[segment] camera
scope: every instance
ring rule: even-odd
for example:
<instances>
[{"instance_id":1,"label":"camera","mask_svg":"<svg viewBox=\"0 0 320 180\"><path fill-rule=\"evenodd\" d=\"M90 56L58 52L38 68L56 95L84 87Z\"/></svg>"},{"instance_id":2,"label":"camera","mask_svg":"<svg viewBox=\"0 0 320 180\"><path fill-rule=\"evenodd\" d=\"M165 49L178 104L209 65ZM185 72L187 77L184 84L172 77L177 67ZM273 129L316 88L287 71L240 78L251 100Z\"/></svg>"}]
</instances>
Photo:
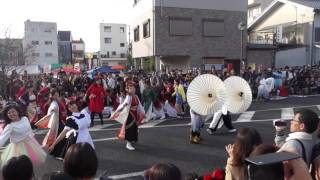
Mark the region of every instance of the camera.
<instances>
[{"instance_id":1,"label":"camera","mask_svg":"<svg viewBox=\"0 0 320 180\"><path fill-rule=\"evenodd\" d=\"M274 126L287 126L287 122L284 120L276 120L273 122Z\"/></svg>"},{"instance_id":2,"label":"camera","mask_svg":"<svg viewBox=\"0 0 320 180\"><path fill-rule=\"evenodd\" d=\"M299 158L301 157L299 155L287 152L278 152L276 153L271 153L250 157L245 159L245 160L247 167L248 179L251 180L284 180L283 163L283 161L286 161Z\"/></svg>"}]
</instances>

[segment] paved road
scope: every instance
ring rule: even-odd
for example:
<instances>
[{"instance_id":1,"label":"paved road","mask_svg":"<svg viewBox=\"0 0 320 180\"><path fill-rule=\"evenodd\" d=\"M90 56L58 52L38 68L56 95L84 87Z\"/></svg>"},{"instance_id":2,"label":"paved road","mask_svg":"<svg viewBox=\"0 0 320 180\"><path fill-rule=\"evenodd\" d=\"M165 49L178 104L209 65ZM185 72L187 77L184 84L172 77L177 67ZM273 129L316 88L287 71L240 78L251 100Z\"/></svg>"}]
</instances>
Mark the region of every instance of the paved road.
<instances>
[{"instance_id":1,"label":"paved road","mask_svg":"<svg viewBox=\"0 0 320 180\"><path fill-rule=\"evenodd\" d=\"M121 126L114 122L106 122L104 126L96 126L90 129L95 144L99 162L98 176L104 173L114 179L142 179L141 174L152 164L160 162L168 162L176 164L181 170L183 174L190 172L196 172L201 174L210 172L214 167L224 167L227 156L224 148L226 144L233 142L235 134L229 134L224 128L214 135L208 135L204 130L202 133L203 143L199 145L189 144L189 120L188 116L181 119L173 119L152 121L142 126L139 130L139 142L135 145L137 150L132 152L125 149L125 143L115 138L116 131ZM310 97L306 98L289 98L284 100L264 102L254 102L250 109L246 113L232 115L235 128L250 127L254 127L259 131L265 143L273 143L274 131L271 121L275 119L290 119L295 111L300 107L306 107L312 109L320 115L320 97ZM37 170L36 175L55 170L62 170L62 162L54 159L50 157L45 165ZM45 130L35 132L37 139L42 140L44 136Z\"/></svg>"}]
</instances>

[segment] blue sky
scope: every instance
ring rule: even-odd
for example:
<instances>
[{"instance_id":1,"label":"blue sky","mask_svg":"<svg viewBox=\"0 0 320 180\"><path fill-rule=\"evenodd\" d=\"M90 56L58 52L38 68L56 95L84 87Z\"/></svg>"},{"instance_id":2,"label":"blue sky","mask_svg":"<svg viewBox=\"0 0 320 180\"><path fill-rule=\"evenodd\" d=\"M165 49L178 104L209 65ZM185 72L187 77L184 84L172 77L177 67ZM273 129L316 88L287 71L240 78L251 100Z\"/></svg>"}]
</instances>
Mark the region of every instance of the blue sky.
<instances>
[{"instance_id":1,"label":"blue sky","mask_svg":"<svg viewBox=\"0 0 320 180\"><path fill-rule=\"evenodd\" d=\"M58 30L71 30L74 39L83 38L86 44L86 50L90 52L99 50L99 23L103 22L108 23L123 23L130 24L131 21L130 12L133 6L133 0L1 0L0 23L0 36L2 39L5 29L10 29L11 38L22 38L24 31L24 21L28 19L32 21L43 21L56 22L58 26Z\"/></svg>"}]
</instances>

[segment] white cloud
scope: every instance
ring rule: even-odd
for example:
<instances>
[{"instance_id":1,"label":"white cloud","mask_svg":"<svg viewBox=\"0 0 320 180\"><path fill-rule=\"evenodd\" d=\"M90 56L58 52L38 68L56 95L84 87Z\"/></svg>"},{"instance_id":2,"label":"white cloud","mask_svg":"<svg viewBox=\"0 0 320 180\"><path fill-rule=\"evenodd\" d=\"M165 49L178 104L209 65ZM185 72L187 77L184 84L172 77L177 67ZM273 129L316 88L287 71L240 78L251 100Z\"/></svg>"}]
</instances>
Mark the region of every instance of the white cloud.
<instances>
[{"instance_id":1,"label":"white cloud","mask_svg":"<svg viewBox=\"0 0 320 180\"><path fill-rule=\"evenodd\" d=\"M11 32L11 37L22 38L24 31L24 21L28 19L32 21L43 21L56 22L58 26L58 30L70 30L75 40L76 39L83 38L86 44L86 51L95 51L99 50L99 23L103 22L120 23L130 24L131 20L130 12L133 4L133 0L1 0L0 23L0 29L2 32L5 28L9 28ZM0 32L0 37L4 35Z\"/></svg>"}]
</instances>

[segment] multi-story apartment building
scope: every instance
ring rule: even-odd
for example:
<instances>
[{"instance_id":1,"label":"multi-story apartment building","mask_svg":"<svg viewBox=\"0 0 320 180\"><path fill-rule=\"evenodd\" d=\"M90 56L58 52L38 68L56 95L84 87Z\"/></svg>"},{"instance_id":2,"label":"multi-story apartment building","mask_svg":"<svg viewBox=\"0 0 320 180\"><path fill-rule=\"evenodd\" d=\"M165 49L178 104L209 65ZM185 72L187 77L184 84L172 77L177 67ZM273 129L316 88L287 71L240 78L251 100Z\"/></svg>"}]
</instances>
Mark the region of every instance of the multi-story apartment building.
<instances>
[{"instance_id":1,"label":"multi-story apartment building","mask_svg":"<svg viewBox=\"0 0 320 180\"><path fill-rule=\"evenodd\" d=\"M71 31L58 31L58 49L59 59L59 63L64 64L68 64L72 62L72 38Z\"/></svg>"},{"instance_id":2,"label":"multi-story apartment building","mask_svg":"<svg viewBox=\"0 0 320 180\"><path fill-rule=\"evenodd\" d=\"M80 38L80 40L73 40L72 43L72 63L86 64L85 63L85 45L84 41Z\"/></svg>"},{"instance_id":3,"label":"multi-story apartment building","mask_svg":"<svg viewBox=\"0 0 320 180\"><path fill-rule=\"evenodd\" d=\"M145 61L155 58L155 70L164 69L168 70L177 68L186 70L195 67L201 67L208 69L213 67L220 68L227 64L232 63L235 70L239 72L240 66L241 42L241 33L246 38L246 30L242 33L238 28L238 23L247 23L247 0L173 0L134 0L133 12L134 20L132 27L134 30L134 40L132 44L132 56L135 60L136 66L143 66ZM243 46L245 47L246 42L244 37Z\"/></svg>"},{"instance_id":4,"label":"multi-story apartment building","mask_svg":"<svg viewBox=\"0 0 320 180\"><path fill-rule=\"evenodd\" d=\"M261 14L268 6L269 5L270 5L272 1L275 1L273 0L248 0L248 24L249 24Z\"/></svg>"},{"instance_id":5,"label":"multi-story apartment building","mask_svg":"<svg viewBox=\"0 0 320 180\"><path fill-rule=\"evenodd\" d=\"M52 22L36 22L28 20L26 21L25 22L25 28L23 42L23 49L30 49L31 46L32 48L32 53L30 57L27 57L25 61L27 61L29 65L30 64L46 65L47 64L56 64L59 62L58 59L58 49L57 28L57 24Z\"/></svg>"},{"instance_id":6,"label":"multi-story apartment building","mask_svg":"<svg viewBox=\"0 0 320 180\"><path fill-rule=\"evenodd\" d=\"M102 23L100 23L100 59L101 65L106 65L110 66L119 65L124 65L127 61L128 46L127 39L127 28L126 24L103 23Z\"/></svg>"}]
</instances>

